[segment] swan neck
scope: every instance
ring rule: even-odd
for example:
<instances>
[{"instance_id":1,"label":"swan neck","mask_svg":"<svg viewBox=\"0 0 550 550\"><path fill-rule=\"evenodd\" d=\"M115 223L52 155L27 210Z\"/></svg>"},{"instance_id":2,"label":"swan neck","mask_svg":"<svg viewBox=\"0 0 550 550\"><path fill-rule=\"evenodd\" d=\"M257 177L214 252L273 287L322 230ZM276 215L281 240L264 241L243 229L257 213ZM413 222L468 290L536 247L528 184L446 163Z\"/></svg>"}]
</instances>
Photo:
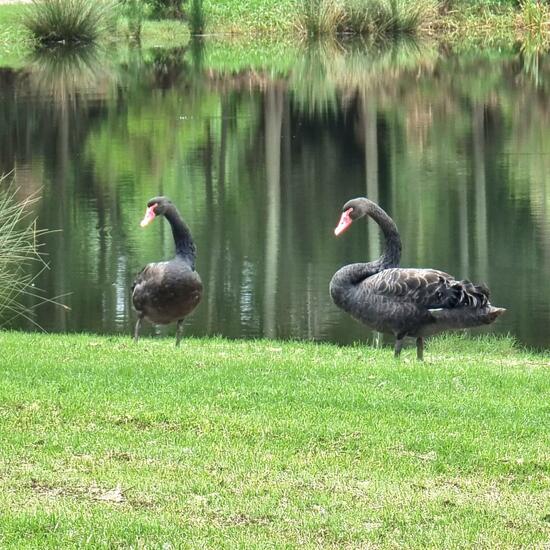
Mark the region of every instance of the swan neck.
<instances>
[{"instance_id":1,"label":"swan neck","mask_svg":"<svg viewBox=\"0 0 550 550\"><path fill-rule=\"evenodd\" d=\"M373 203L372 208L369 214L379 226L383 233L385 241L385 247L383 252L379 259L368 265L378 264L378 271L394 267L398 267L400 262L402 246L400 237L397 226L391 217L379 206Z\"/></svg>"},{"instance_id":2,"label":"swan neck","mask_svg":"<svg viewBox=\"0 0 550 550\"><path fill-rule=\"evenodd\" d=\"M191 266L194 269L196 255L196 248L189 229L183 220L176 208L173 206L166 210L164 215L170 224L172 230L175 246L176 257L186 260Z\"/></svg>"}]
</instances>

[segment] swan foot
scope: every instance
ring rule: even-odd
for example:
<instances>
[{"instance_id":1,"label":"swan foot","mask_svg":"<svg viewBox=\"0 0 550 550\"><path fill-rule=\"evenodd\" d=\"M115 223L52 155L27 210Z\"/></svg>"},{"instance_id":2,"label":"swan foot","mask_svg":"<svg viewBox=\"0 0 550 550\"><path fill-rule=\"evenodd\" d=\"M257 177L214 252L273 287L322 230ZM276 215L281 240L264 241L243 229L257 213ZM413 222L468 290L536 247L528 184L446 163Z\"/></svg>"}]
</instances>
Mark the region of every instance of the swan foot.
<instances>
[{"instance_id":1,"label":"swan foot","mask_svg":"<svg viewBox=\"0 0 550 550\"><path fill-rule=\"evenodd\" d=\"M404 342L404 337L401 337L397 336L396 338L394 350L394 357L395 359L399 359Z\"/></svg>"},{"instance_id":2,"label":"swan foot","mask_svg":"<svg viewBox=\"0 0 550 550\"><path fill-rule=\"evenodd\" d=\"M139 333L143 316L139 316L136 323L134 333L134 340L137 344L139 337Z\"/></svg>"},{"instance_id":3,"label":"swan foot","mask_svg":"<svg viewBox=\"0 0 550 550\"><path fill-rule=\"evenodd\" d=\"M181 339L183 335L183 329L184 319L181 319L177 321L176 340L175 347L179 347Z\"/></svg>"},{"instance_id":4,"label":"swan foot","mask_svg":"<svg viewBox=\"0 0 550 550\"><path fill-rule=\"evenodd\" d=\"M417 337L416 341L417 353L417 360L422 361L423 361L424 343L424 338L422 337Z\"/></svg>"}]
</instances>

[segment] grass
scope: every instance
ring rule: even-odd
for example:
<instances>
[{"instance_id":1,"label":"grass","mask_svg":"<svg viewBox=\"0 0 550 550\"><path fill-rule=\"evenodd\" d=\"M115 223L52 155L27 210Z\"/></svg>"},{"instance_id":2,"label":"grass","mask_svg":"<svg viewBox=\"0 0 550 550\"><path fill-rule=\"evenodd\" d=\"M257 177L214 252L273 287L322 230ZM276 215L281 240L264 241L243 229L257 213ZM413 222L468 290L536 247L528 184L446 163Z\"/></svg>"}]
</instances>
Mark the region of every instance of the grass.
<instances>
[{"instance_id":1,"label":"grass","mask_svg":"<svg viewBox=\"0 0 550 550\"><path fill-rule=\"evenodd\" d=\"M519 350L508 340L488 338L469 340L454 336L431 341L425 365L412 360L413 350L405 351L406 360L396 364L389 349L265 341L189 340L176 352L172 339L143 340L135 346L128 337L60 336L0 332L0 438L0 546L18 548L100 547L147 548L455 548L543 548L550 536L550 457L548 444L550 356Z\"/></svg>"},{"instance_id":2,"label":"grass","mask_svg":"<svg viewBox=\"0 0 550 550\"><path fill-rule=\"evenodd\" d=\"M305 0L302 6L297 25L302 34L313 37L326 36L335 36L341 33L365 36L379 39L402 35L413 35L417 33L428 15L433 13L435 8L434 3L427 0L412 2L408 0L370 0L366 2L362 0Z\"/></svg>"},{"instance_id":3,"label":"grass","mask_svg":"<svg viewBox=\"0 0 550 550\"><path fill-rule=\"evenodd\" d=\"M0 6L0 66L18 66L23 64L25 55L29 52L32 44L31 36L22 24L21 19L25 8L21 5L8 5Z\"/></svg>"},{"instance_id":4,"label":"grass","mask_svg":"<svg viewBox=\"0 0 550 550\"><path fill-rule=\"evenodd\" d=\"M365 2L357 0L251 0L244 2L238 0L203 0L204 14L207 20L207 32L248 35L253 34L304 35L330 34L329 29L350 27L361 31L361 26L368 22L367 31L376 19L376 11L384 11L389 15L391 34L400 26L406 30L419 27L421 36L434 36L448 43L462 45L466 42L476 45L481 42L496 45L505 42L511 44L522 38L527 29L524 20L527 15L533 18L536 13L537 0L524 0L520 6L514 1L447 0L443 2L396 0L376 0ZM342 13L346 5L350 14ZM547 11L545 5L541 4L543 11ZM439 5L441 9L433 9Z\"/></svg>"},{"instance_id":5,"label":"grass","mask_svg":"<svg viewBox=\"0 0 550 550\"><path fill-rule=\"evenodd\" d=\"M115 4L109 0L99 0L92 2L85 0L33 0L32 5L27 9L23 19L23 23L35 40L41 44L70 43L95 43L103 37L113 32L116 22Z\"/></svg>"},{"instance_id":6,"label":"grass","mask_svg":"<svg viewBox=\"0 0 550 550\"><path fill-rule=\"evenodd\" d=\"M0 5L0 67L15 67L24 66L33 50L36 43L33 39L32 34L25 28L23 21L29 5L19 4L12 5ZM189 32L187 26L179 21L169 20L156 21L152 20L144 20L142 26L140 39L143 48L156 47L176 47L186 45L189 40ZM131 37L130 22L127 18L122 18L118 23L115 31L110 38L118 41L122 38L127 39Z\"/></svg>"},{"instance_id":7,"label":"grass","mask_svg":"<svg viewBox=\"0 0 550 550\"><path fill-rule=\"evenodd\" d=\"M0 176L0 326L7 321L19 316L28 317L30 313L20 302L20 296L24 294L37 298L43 303L45 298L39 296L34 286L34 276L28 273L28 267L30 263L38 263L46 267L40 249L39 239L48 231L36 229L36 220L32 218L32 207L39 200L39 196L35 194L24 198L19 198L17 189L9 182L7 176Z\"/></svg>"}]
</instances>

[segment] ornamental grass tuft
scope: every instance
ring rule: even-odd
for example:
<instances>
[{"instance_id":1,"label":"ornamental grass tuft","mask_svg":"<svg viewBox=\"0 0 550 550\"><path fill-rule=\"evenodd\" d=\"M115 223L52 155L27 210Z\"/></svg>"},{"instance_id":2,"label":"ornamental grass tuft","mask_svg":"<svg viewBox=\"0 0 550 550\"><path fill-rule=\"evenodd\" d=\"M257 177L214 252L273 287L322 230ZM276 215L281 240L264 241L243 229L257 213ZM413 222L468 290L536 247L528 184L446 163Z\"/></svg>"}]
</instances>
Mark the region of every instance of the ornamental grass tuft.
<instances>
[{"instance_id":1,"label":"ornamental grass tuft","mask_svg":"<svg viewBox=\"0 0 550 550\"><path fill-rule=\"evenodd\" d=\"M38 43L44 45L54 43L92 43L97 41L114 29L117 15L116 6L113 0L96 0L92 2L88 0L33 0L24 18L24 24Z\"/></svg>"}]
</instances>

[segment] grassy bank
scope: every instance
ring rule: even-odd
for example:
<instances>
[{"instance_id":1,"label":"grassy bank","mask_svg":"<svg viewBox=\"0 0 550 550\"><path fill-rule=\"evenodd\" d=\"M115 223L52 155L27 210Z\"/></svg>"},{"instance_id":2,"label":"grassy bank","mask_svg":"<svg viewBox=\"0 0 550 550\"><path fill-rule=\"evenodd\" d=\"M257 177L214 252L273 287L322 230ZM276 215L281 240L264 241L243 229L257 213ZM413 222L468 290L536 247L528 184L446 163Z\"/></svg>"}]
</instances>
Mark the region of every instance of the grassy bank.
<instances>
[{"instance_id":1,"label":"grassy bank","mask_svg":"<svg viewBox=\"0 0 550 550\"><path fill-rule=\"evenodd\" d=\"M433 38L459 47L484 45L490 47L509 46L518 42L536 43L542 49L550 43L550 7L535 0L524 0L519 3L503 0L486 1L450 0L439 4L430 0L423 0L419 3L411 2L411 6L424 5L433 7L422 10L417 34L424 38ZM206 23L205 33L242 36L269 36L278 40L295 40L301 37L310 25L330 28L338 26L340 19L337 15L319 16L319 21L308 21L312 14L318 14L316 3L324 7L320 13L330 12L326 6L334 4L335 0L309 0L313 7L308 11L303 8L307 3L290 0L256 0L248 2L237 0L203 0L201 13ZM19 65L31 46L29 36L21 23L21 15L28 6L16 5L0 5L0 64L5 65ZM172 20L150 21L143 22L142 41L144 46L169 46L185 44L188 39L187 25ZM128 21L121 20L116 37L121 38L128 36ZM376 23L375 17L366 27L373 24L375 29L384 23ZM402 15L407 13L407 8L401 8ZM346 0L351 7L355 0ZM403 5L407 5L407 0L400 0Z\"/></svg>"},{"instance_id":2,"label":"grassy bank","mask_svg":"<svg viewBox=\"0 0 550 550\"><path fill-rule=\"evenodd\" d=\"M419 30L419 35L435 37L441 40L462 45L466 42L474 44L483 43L491 45L516 42L531 33L543 32L546 41L550 32L550 11L547 5L536 0L524 0L520 2L501 0L448 0L444 2L421 2L426 6ZM327 6L338 3L331 0L309 0L305 3L294 0L257 0L244 3L237 0L204 0L203 4L208 33L256 34L260 33L281 34L299 34L303 30L305 6L310 3L312 12L316 14L328 12ZM324 16L329 26L331 18L338 21L338 16L328 14ZM412 6L420 2L410 2ZM353 6L353 0L348 1Z\"/></svg>"},{"instance_id":3,"label":"grassy bank","mask_svg":"<svg viewBox=\"0 0 550 550\"><path fill-rule=\"evenodd\" d=\"M261 341L188 340L177 352L171 340L143 340L136 346L127 338L27 335L0 332L0 431L0 546L17 548L100 547L178 548L338 548L371 547L381 548L540 547L550 538L550 469L547 430L550 414L548 403L549 357L516 350L508 340L446 338L431 343L426 365L408 359L396 364L389 350Z\"/></svg>"},{"instance_id":4,"label":"grassy bank","mask_svg":"<svg viewBox=\"0 0 550 550\"><path fill-rule=\"evenodd\" d=\"M33 43L29 33L22 24L22 20L25 10L29 9L29 5L17 4L0 5L0 66L8 66L17 67L23 65L28 54L32 51ZM144 21L141 36L141 43L144 48L155 47L175 47L187 44L189 37L188 25L172 20L163 20L161 21ZM122 18L118 23L116 32L113 39L118 41L122 39L129 40L128 22Z\"/></svg>"}]
</instances>

